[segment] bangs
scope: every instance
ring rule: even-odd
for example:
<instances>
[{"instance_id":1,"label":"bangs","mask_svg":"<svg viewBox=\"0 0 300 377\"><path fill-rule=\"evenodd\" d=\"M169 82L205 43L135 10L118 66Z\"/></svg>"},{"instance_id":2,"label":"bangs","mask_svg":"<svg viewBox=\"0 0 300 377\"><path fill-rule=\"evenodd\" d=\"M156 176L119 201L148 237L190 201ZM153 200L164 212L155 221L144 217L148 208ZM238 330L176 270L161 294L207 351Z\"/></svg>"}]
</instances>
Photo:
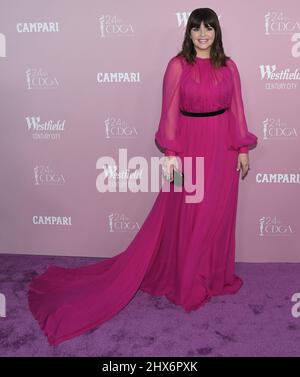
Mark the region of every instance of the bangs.
<instances>
[{"instance_id":1,"label":"bangs","mask_svg":"<svg viewBox=\"0 0 300 377\"><path fill-rule=\"evenodd\" d=\"M198 20L195 19L191 21L190 28L191 29L195 27L196 28L200 28L200 27L202 20L206 28L212 27L212 28L216 29L216 27L212 21L213 20L206 20L202 19Z\"/></svg>"}]
</instances>

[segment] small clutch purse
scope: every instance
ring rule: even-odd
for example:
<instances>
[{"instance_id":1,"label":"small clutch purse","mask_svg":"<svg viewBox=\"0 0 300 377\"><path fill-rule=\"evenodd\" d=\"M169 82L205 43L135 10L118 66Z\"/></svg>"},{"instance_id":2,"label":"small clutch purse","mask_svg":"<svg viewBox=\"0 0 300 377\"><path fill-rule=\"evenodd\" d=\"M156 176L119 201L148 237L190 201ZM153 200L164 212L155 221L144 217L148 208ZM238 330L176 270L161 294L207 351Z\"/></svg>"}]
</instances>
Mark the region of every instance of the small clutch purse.
<instances>
[{"instance_id":1,"label":"small clutch purse","mask_svg":"<svg viewBox=\"0 0 300 377\"><path fill-rule=\"evenodd\" d=\"M171 182L170 179L170 177L167 171L169 170L165 167L167 166L163 166L163 175L165 178L167 180L174 184L174 185L179 186L183 186L184 182L184 176L183 172L180 171L176 169L176 168L174 165L173 172L173 179Z\"/></svg>"},{"instance_id":2,"label":"small clutch purse","mask_svg":"<svg viewBox=\"0 0 300 377\"><path fill-rule=\"evenodd\" d=\"M174 178L172 182L175 184L173 185L179 186L183 186L184 182L184 173L174 168L173 171L173 178Z\"/></svg>"}]
</instances>

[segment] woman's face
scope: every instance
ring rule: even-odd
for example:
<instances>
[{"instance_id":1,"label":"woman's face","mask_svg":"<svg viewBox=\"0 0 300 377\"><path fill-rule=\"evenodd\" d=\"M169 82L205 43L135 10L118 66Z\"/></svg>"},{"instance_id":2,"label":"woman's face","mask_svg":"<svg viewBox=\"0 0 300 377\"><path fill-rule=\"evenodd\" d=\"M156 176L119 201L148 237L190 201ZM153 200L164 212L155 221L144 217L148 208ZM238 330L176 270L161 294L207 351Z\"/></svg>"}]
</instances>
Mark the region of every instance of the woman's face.
<instances>
[{"instance_id":1,"label":"woman's face","mask_svg":"<svg viewBox=\"0 0 300 377\"><path fill-rule=\"evenodd\" d=\"M195 27L191 29L190 36L193 42L196 52L200 50L202 51L206 51L210 54L211 45L213 44L215 36L215 31L210 25L206 28L202 20L200 27L200 28Z\"/></svg>"}]
</instances>

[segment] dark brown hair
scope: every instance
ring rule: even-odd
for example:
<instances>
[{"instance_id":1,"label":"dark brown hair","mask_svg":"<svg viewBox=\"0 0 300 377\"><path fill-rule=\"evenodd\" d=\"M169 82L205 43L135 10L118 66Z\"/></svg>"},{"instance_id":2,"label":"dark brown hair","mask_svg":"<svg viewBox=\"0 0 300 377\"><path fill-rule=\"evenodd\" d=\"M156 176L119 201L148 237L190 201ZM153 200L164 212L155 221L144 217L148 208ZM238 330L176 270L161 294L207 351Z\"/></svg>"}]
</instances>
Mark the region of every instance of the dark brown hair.
<instances>
[{"instance_id":1,"label":"dark brown hair","mask_svg":"<svg viewBox=\"0 0 300 377\"><path fill-rule=\"evenodd\" d=\"M212 61L213 65L217 68L226 65L226 60L230 57L225 55L223 47L222 38L222 33L217 14L213 10L209 8L197 8L192 11L188 19L184 39L182 45L182 50L175 56L183 56L187 62L192 64L196 59L196 51L192 40L190 36L191 29L195 27L199 28L203 20L205 27L211 26L215 31L215 36L214 41L211 47L210 54Z\"/></svg>"}]
</instances>

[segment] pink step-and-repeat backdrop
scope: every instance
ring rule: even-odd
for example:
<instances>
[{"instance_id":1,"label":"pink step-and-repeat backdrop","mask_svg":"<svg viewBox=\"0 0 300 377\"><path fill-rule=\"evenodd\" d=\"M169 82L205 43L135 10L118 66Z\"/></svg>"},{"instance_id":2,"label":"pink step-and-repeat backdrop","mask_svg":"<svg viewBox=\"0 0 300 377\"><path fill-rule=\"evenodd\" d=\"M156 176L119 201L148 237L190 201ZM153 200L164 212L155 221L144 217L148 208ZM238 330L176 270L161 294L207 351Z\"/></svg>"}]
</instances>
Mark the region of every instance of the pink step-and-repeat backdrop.
<instances>
[{"instance_id":1,"label":"pink step-and-repeat backdrop","mask_svg":"<svg viewBox=\"0 0 300 377\"><path fill-rule=\"evenodd\" d=\"M299 122L300 116L300 8L298 0L207 1L177 0L160 1L126 0L60 0L38 1L0 0L0 7L1 177L1 196L0 253L7 253L111 257L125 250L140 228L148 214L158 193L142 186L138 192L129 191L130 181L150 174L150 169L135 167L132 158L142 155L149 167L151 156L162 157L153 139L160 119L163 74L170 58L180 50L188 17L193 8L210 7L218 14L222 28L225 53L235 60L240 72L245 111L249 129L259 137L258 146L249 152L251 168L246 179L240 181L236 236L236 261L257 262L300 262L299 206L300 160ZM110 178L109 191L102 192L101 178L105 173ZM127 154L128 166L119 166L119 151ZM101 157L111 157L105 171L101 167Z\"/></svg>"}]
</instances>

